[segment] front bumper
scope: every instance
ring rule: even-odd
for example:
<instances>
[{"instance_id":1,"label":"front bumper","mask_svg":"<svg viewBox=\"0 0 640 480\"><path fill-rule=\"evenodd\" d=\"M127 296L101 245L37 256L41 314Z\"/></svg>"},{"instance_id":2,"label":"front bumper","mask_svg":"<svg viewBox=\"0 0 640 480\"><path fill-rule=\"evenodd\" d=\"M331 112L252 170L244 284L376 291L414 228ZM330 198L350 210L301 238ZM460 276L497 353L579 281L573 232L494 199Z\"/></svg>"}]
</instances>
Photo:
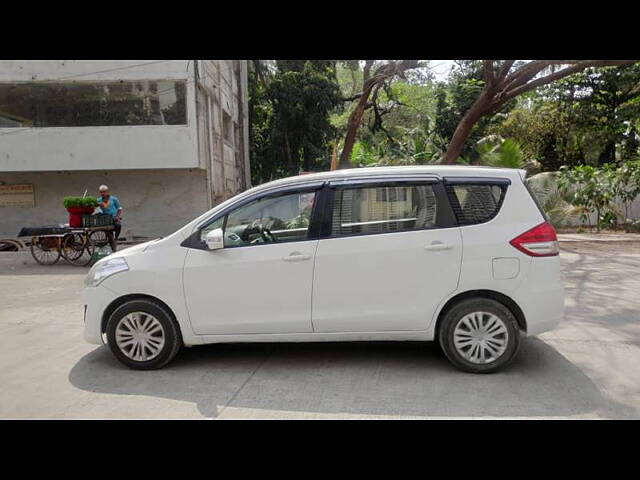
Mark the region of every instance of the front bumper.
<instances>
[{"instance_id":1,"label":"front bumper","mask_svg":"<svg viewBox=\"0 0 640 480\"><path fill-rule=\"evenodd\" d=\"M84 317L84 339L89 343L100 345L104 344L102 333L102 321L103 313L112 301L116 299L116 294L101 284L96 287L85 287L83 293L83 301L85 310Z\"/></svg>"}]
</instances>

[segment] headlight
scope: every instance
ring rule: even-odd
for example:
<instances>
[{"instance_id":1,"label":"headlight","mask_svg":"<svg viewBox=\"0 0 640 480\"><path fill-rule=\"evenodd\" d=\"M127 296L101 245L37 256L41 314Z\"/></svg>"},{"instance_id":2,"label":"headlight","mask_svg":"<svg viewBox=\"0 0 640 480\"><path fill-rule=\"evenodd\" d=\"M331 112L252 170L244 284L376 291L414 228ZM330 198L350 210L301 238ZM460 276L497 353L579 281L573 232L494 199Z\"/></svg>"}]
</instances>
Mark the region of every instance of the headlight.
<instances>
[{"instance_id":1,"label":"headlight","mask_svg":"<svg viewBox=\"0 0 640 480\"><path fill-rule=\"evenodd\" d=\"M94 287L100 284L105 279L120 272L130 270L126 261L123 257L116 257L118 258L108 259L99 262L93 267L89 271L85 280L85 286L90 286Z\"/></svg>"}]
</instances>

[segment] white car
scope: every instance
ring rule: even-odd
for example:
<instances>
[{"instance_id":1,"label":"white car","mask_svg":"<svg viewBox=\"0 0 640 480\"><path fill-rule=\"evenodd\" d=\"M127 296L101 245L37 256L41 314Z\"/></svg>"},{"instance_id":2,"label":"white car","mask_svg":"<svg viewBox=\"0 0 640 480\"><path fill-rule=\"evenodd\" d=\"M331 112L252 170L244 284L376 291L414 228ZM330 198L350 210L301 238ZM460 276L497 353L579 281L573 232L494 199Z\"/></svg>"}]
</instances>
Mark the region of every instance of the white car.
<instances>
[{"instance_id":1,"label":"white car","mask_svg":"<svg viewBox=\"0 0 640 480\"><path fill-rule=\"evenodd\" d=\"M521 336L531 336L555 327L563 317L564 292L560 277L557 235L524 183L524 170L450 166L364 168L304 175L262 184L224 202L171 235L117 252L97 262L88 273L84 292L86 341L97 344L106 343L120 361L134 369L155 369L166 365L183 346L228 342L408 341L438 341L452 365L469 372L493 372L509 363L518 352Z\"/></svg>"}]
</instances>

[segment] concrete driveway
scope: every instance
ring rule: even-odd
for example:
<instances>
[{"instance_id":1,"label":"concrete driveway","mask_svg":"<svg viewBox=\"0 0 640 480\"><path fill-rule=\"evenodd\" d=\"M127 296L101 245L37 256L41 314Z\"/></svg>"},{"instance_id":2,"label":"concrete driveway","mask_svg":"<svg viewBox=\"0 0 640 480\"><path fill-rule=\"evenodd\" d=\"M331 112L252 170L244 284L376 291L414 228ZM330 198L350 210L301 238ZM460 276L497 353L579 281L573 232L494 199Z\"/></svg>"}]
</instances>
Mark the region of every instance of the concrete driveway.
<instances>
[{"instance_id":1,"label":"concrete driveway","mask_svg":"<svg viewBox=\"0 0 640 480\"><path fill-rule=\"evenodd\" d=\"M0 254L0 418L441 418L515 417L520 418L640 418L640 244L627 242L622 246L563 243L562 263L567 294L565 320L557 330L524 341L518 358L506 371L491 375L464 374L451 367L435 344L406 343L213 345L186 349L163 371L135 372L118 364L107 348L88 345L82 339L82 311L80 293L86 269L61 265L40 268L27 254Z\"/></svg>"}]
</instances>

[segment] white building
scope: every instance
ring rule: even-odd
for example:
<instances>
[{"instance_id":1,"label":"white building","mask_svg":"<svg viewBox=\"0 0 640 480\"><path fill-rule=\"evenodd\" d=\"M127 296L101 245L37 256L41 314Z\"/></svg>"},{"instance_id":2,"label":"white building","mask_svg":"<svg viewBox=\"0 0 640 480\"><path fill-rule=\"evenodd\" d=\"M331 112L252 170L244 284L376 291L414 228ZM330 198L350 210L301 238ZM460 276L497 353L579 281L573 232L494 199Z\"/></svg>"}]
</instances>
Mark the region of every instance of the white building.
<instances>
[{"instance_id":1,"label":"white building","mask_svg":"<svg viewBox=\"0 0 640 480\"><path fill-rule=\"evenodd\" d=\"M99 184L107 184L123 205L123 236L156 236L170 233L219 202L250 186L247 105L247 62L242 60L136 60L104 61L77 60L15 61L0 61L0 237L15 236L21 227L67 223L67 214L62 204L64 196L89 194L96 195Z\"/></svg>"}]
</instances>

